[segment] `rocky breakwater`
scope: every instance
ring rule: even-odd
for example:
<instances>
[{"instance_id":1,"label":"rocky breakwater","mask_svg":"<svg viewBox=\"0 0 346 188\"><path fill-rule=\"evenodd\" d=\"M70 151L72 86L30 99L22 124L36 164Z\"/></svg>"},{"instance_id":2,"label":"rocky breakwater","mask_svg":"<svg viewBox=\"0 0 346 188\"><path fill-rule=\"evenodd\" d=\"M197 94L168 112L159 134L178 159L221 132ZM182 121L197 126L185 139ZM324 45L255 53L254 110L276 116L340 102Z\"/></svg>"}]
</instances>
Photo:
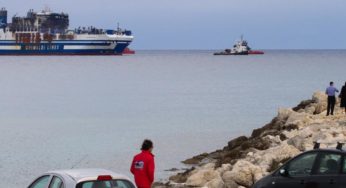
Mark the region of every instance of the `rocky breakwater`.
<instances>
[{"instance_id":1,"label":"rocky breakwater","mask_svg":"<svg viewBox=\"0 0 346 188\"><path fill-rule=\"evenodd\" d=\"M192 168L183 172L170 177L168 182L164 184L156 184L156 187L197 187L220 188L249 188L258 180L278 168L281 164L300 153L313 148L313 143L317 141L321 143L321 147L335 147L337 141L346 141L346 116L337 104L334 116L326 116L327 96L321 92L315 92L311 100L302 101L298 106L291 109L280 109L277 116L269 123L263 127L253 131L250 137L243 136L233 139L223 149L210 153L204 153L182 162L193 166Z\"/></svg>"}]
</instances>

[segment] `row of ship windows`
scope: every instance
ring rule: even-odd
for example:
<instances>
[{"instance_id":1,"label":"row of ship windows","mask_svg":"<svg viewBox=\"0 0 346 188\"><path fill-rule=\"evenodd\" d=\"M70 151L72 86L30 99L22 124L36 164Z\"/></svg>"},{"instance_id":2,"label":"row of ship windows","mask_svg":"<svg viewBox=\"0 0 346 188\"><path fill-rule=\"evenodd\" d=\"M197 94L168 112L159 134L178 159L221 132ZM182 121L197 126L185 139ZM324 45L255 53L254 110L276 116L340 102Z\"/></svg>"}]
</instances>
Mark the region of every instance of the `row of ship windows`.
<instances>
[{"instance_id":1,"label":"row of ship windows","mask_svg":"<svg viewBox=\"0 0 346 188\"><path fill-rule=\"evenodd\" d=\"M62 48L58 45L26 45L28 46L23 46L22 49L27 50L58 50Z\"/></svg>"}]
</instances>

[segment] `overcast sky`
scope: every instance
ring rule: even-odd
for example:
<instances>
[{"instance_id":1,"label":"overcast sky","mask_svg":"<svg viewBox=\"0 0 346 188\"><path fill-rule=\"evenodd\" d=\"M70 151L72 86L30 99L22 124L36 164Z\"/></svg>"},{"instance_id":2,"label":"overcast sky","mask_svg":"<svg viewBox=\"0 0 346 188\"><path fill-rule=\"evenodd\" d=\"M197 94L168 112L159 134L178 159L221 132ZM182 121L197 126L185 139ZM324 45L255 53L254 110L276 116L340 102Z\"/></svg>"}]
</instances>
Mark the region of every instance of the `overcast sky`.
<instances>
[{"instance_id":1,"label":"overcast sky","mask_svg":"<svg viewBox=\"0 0 346 188\"><path fill-rule=\"evenodd\" d=\"M346 49L346 0L340 0L120 0L25 0L2 0L1 6L6 7L11 18L14 14L25 15L28 9L40 10L47 6L57 12L67 12L70 16L70 28L81 26L94 26L104 28L115 28L118 21L122 27L132 30L135 36L135 40L131 46L135 49L221 49L232 46L235 40L243 34L253 48L266 49Z\"/></svg>"}]
</instances>

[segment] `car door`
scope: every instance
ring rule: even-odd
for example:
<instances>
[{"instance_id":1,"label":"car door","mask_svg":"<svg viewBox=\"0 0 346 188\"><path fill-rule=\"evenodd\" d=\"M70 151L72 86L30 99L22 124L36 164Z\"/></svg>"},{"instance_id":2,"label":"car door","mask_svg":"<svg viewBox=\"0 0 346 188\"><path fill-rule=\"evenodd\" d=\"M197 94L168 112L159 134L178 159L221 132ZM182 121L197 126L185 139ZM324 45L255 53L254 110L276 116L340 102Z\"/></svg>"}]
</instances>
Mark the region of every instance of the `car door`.
<instances>
[{"instance_id":1,"label":"car door","mask_svg":"<svg viewBox=\"0 0 346 188\"><path fill-rule=\"evenodd\" d=\"M49 183L50 177L50 175L46 175L42 176L36 179L28 188L47 188Z\"/></svg>"},{"instance_id":2,"label":"car door","mask_svg":"<svg viewBox=\"0 0 346 188\"><path fill-rule=\"evenodd\" d=\"M346 155L343 155L342 169L341 172L339 182L340 180L340 184L339 188L346 188Z\"/></svg>"},{"instance_id":3,"label":"car door","mask_svg":"<svg viewBox=\"0 0 346 188\"><path fill-rule=\"evenodd\" d=\"M309 152L303 154L296 157L290 161L285 165L279 169L277 174L273 177L273 181L271 183L273 188L306 188L306 180L311 176L313 168L315 161L317 158L317 152Z\"/></svg>"},{"instance_id":4,"label":"car door","mask_svg":"<svg viewBox=\"0 0 346 188\"><path fill-rule=\"evenodd\" d=\"M340 184L340 175L342 159L342 155L340 153L334 152L320 152L316 161L312 176L308 177L305 181L305 188L338 188Z\"/></svg>"}]
</instances>

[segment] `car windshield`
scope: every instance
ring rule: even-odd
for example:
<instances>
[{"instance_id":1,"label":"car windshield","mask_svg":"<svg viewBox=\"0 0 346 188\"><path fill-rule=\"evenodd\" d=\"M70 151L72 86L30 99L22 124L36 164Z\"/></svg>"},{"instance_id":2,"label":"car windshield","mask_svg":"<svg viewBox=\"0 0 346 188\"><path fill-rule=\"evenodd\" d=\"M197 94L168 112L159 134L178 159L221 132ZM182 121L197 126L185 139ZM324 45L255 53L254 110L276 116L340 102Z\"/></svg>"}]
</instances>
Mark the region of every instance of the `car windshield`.
<instances>
[{"instance_id":1,"label":"car windshield","mask_svg":"<svg viewBox=\"0 0 346 188\"><path fill-rule=\"evenodd\" d=\"M133 184L130 182L126 180L111 180L107 181L91 181L79 183L76 188L135 188Z\"/></svg>"}]
</instances>

